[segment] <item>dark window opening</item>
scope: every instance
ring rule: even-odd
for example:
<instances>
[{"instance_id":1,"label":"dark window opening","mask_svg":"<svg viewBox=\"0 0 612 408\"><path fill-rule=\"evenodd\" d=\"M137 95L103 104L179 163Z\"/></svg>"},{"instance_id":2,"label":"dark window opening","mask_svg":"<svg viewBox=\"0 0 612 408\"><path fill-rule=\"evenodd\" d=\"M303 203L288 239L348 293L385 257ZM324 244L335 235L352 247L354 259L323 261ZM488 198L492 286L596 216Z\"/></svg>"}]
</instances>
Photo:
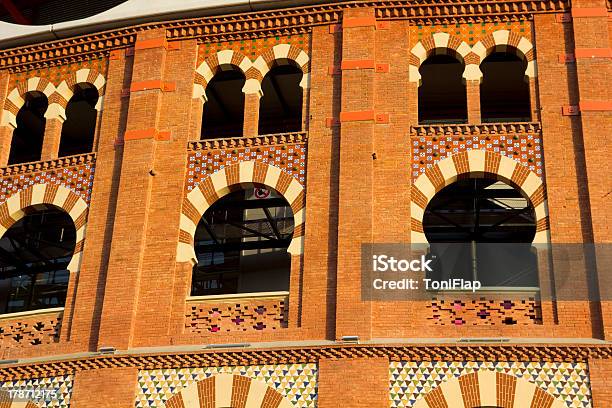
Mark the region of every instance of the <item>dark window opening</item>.
<instances>
[{"instance_id":1,"label":"dark window opening","mask_svg":"<svg viewBox=\"0 0 612 408\"><path fill-rule=\"evenodd\" d=\"M0 240L0 313L10 313L64 306L69 276L67 268L74 252L76 241L76 233L74 223L67 213L54 207L38 206L25 209L26 215L12 226Z\"/></svg>"},{"instance_id":2,"label":"dark window opening","mask_svg":"<svg viewBox=\"0 0 612 408\"><path fill-rule=\"evenodd\" d=\"M467 123L467 100L466 89L463 79L464 65L454 57L447 55L432 55L420 66L421 82L418 94L419 124L452 123Z\"/></svg>"},{"instance_id":3,"label":"dark window opening","mask_svg":"<svg viewBox=\"0 0 612 408\"><path fill-rule=\"evenodd\" d=\"M244 112L244 95L242 90L246 81L244 74L236 69L221 71L214 76L208 84L206 91L207 102L204 105L203 119L201 135L201 139L210 139L228 137L239 137L243 135Z\"/></svg>"},{"instance_id":4,"label":"dark window opening","mask_svg":"<svg viewBox=\"0 0 612 408\"><path fill-rule=\"evenodd\" d=\"M220 199L208 209L197 226L195 237L195 250L198 261L193 270L191 295L195 296L262 292L285 291L289 290L289 278L291 266L291 259L287 249L292 238L294 227L293 212L286 200L272 188L255 187L233 192Z\"/></svg>"},{"instance_id":5,"label":"dark window opening","mask_svg":"<svg viewBox=\"0 0 612 408\"><path fill-rule=\"evenodd\" d=\"M483 61L480 66L483 76L481 87L481 117L483 122L523 122L531 120L530 105L530 94L529 85L525 75L527 63L512 52L494 52Z\"/></svg>"},{"instance_id":6,"label":"dark window opening","mask_svg":"<svg viewBox=\"0 0 612 408\"><path fill-rule=\"evenodd\" d=\"M303 90L300 85L303 75L302 71L298 68L292 65L281 65L271 69L262 82L262 89L263 95L260 101L259 126L259 134L270 134L277 133L298 132L302 130L302 116Z\"/></svg>"},{"instance_id":7,"label":"dark window opening","mask_svg":"<svg viewBox=\"0 0 612 408\"><path fill-rule=\"evenodd\" d=\"M66 113L66 120L63 125L59 150L59 157L88 153L93 151L94 140L96 128L97 112L95 107L99 97L97 88L89 84L80 84L75 87L75 91L74 95L67 104Z\"/></svg>"},{"instance_id":8,"label":"dark window opening","mask_svg":"<svg viewBox=\"0 0 612 408\"><path fill-rule=\"evenodd\" d=\"M423 220L424 232L429 243L431 252L436 257L431 279L441 280L457 278L471 280L479 280L484 287L538 287L537 261L531 245L536 233L535 211L531 203L515 188L503 182L479 178L462 179L438 192L426 208Z\"/></svg>"},{"instance_id":9,"label":"dark window opening","mask_svg":"<svg viewBox=\"0 0 612 408\"><path fill-rule=\"evenodd\" d=\"M48 106L48 99L43 93L37 92L31 92L25 95L25 103L18 113L16 118L17 126L13 133L8 162L8 165L38 161L42 158L41 157L46 121L44 115Z\"/></svg>"}]
</instances>

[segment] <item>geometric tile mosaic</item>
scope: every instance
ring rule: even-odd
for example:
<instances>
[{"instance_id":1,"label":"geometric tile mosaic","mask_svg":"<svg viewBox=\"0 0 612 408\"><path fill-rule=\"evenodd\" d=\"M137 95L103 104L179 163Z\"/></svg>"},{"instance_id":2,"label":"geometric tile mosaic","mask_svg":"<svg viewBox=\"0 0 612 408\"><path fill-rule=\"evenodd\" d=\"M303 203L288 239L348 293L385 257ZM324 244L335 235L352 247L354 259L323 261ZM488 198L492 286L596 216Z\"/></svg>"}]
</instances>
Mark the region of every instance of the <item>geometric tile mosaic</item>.
<instances>
[{"instance_id":1,"label":"geometric tile mosaic","mask_svg":"<svg viewBox=\"0 0 612 408\"><path fill-rule=\"evenodd\" d=\"M63 186L70 190L82 198L89 205L94 178L95 160L86 163L44 170L39 170L18 174L0 177L0 204L7 200L10 196L35 184L55 184Z\"/></svg>"},{"instance_id":2,"label":"geometric tile mosaic","mask_svg":"<svg viewBox=\"0 0 612 408\"><path fill-rule=\"evenodd\" d=\"M279 44L289 44L303 50L308 53L310 44L309 35L302 33L294 35L258 38L247 40L240 40L215 43L207 43L201 44L198 48L197 67L204 61L204 59L221 51L226 50L232 50L240 53L255 61L259 55Z\"/></svg>"},{"instance_id":3,"label":"geometric tile mosaic","mask_svg":"<svg viewBox=\"0 0 612 408\"><path fill-rule=\"evenodd\" d=\"M416 136L411 138L412 152L412 175L413 181L428 168L437 162L458 153L475 149L481 149L495 152L501 155L506 156L520 163L541 177L543 173L541 139L539 135L529 134L517 134L513 135L503 134L493 134L489 135L451 136Z\"/></svg>"},{"instance_id":4,"label":"geometric tile mosaic","mask_svg":"<svg viewBox=\"0 0 612 408\"><path fill-rule=\"evenodd\" d=\"M138 391L135 408L162 408L166 401L182 389L194 383L218 374L228 374L239 375L262 381L288 399L295 407L300 408L304 407L313 408L317 406L317 364L311 363L307 364L293 364L198 368L150 370L140 370L138 376Z\"/></svg>"},{"instance_id":5,"label":"geometric tile mosaic","mask_svg":"<svg viewBox=\"0 0 612 408\"><path fill-rule=\"evenodd\" d=\"M415 402L447 380L482 370L490 370L510 375L527 380L546 391L555 397L565 401L569 408L592 408L592 403L587 363L519 362L390 362L390 400L392 408L412 407Z\"/></svg>"},{"instance_id":6,"label":"geometric tile mosaic","mask_svg":"<svg viewBox=\"0 0 612 408\"><path fill-rule=\"evenodd\" d=\"M0 390L7 391L11 390L16 391L20 390L29 391L26 395L36 395L36 390L39 390L40 395L44 395L46 390L48 395L53 395L49 400L30 398L34 402L41 408L66 408L70 407L70 400L73 383L73 375L62 376L33 379L17 380L0 383Z\"/></svg>"},{"instance_id":7,"label":"geometric tile mosaic","mask_svg":"<svg viewBox=\"0 0 612 408\"><path fill-rule=\"evenodd\" d=\"M417 42L428 36L438 32L444 32L459 38L472 46L476 43L495 31L502 30L508 30L528 39L531 40L531 21L520 20L522 21L495 22L491 23L486 22L478 23L433 25L429 26L424 25L420 26L415 25L409 27L411 45Z\"/></svg>"},{"instance_id":8,"label":"geometric tile mosaic","mask_svg":"<svg viewBox=\"0 0 612 408\"><path fill-rule=\"evenodd\" d=\"M256 161L268 164L279 168L298 180L303 187L305 183L306 144L272 144L274 145L251 147L241 147L212 150L204 150L190 151L188 158L188 173L186 183L187 191L191 191L203 179L209 175L225 167L244 161Z\"/></svg>"}]
</instances>

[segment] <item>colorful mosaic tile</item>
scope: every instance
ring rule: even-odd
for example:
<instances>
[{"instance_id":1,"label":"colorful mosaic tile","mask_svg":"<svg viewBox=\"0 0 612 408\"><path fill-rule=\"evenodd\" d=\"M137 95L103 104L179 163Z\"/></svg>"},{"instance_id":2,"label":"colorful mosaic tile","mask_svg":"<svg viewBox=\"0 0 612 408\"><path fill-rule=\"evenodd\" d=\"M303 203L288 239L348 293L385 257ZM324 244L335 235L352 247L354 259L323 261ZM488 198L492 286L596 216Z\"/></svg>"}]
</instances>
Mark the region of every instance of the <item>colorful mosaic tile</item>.
<instances>
[{"instance_id":1,"label":"colorful mosaic tile","mask_svg":"<svg viewBox=\"0 0 612 408\"><path fill-rule=\"evenodd\" d=\"M532 37L531 32L531 21L519 21L492 23L472 23L449 25L415 26L410 26L409 30L411 42L413 44L427 36L431 35L437 32L445 32L457 37L464 41L471 46L472 46L485 37L497 30L509 30L531 41Z\"/></svg>"},{"instance_id":2,"label":"colorful mosaic tile","mask_svg":"<svg viewBox=\"0 0 612 408\"><path fill-rule=\"evenodd\" d=\"M252 160L261 162L278 167L295 178L304 186L305 182L306 144L293 144L291 145L273 145L257 147L239 148L231 148L215 150L201 150L190 152L188 159L188 173L186 183L187 190L190 191L207 176L225 167L244 161Z\"/></svg>"},{"instance_id":3,"label":"colorful mosaic tile","mask_svg":"<svg viewBox=\"0 0 612 408\"><path fill-rule=\"evenodd\" d=\"M425 172L426 168L441 160L463 151L482 149L495 152L517 161L541 177L543 176L542 143L539 135L530 134L500 135L493 134L491 135L451 136L416 136L411 138L412 156L412 178L416 179L419 175Z\"/></svg>"},{"instance_id":4,"label":"colorful mosaic tile","mask_svg":"<svg viewBox=\"0 0 612 408\"><path fill-rule=\"evenodd\" d=\"M308 34L299 34L291 36L280 36L261 38L249 40L242 40L217 43L206 43L199 46L198 53L197 66L208 57L215 54L220 51L227 50L231 50L239 52L254 61L258 57L267 50L278 44L290 44L295 46L308 53L310 48L310 38Z\"/></svg>"},{"instance_id":5,"label":"colorful mosaic tile","mask_svg":"<svg viewBox=\"0 0 612 408\"><path fill-rule=\"evenodd\" d=\"M59 184L71 190L82 198L88 204L90 201L94 177L95 163L93 162L65 167L39 171L35 171L19 174L0 177L0 204L6 201L10 196L35 184Z\"/></svg>"},{"instance_id":6,"label":"colorful mosaic tile","mask_svg":"<svg viewBox=\"0 0 612 408\"><path fill-rule=\"evenodd\" d=\"M583 363L485 362L390 362L390 407L395 408L413 407L415 402L447 380L482 370L491 370L524 379L535 384L555 397L564 400L569 408L592 408L589 374L587 365Z\"/></svg>"},{"instance_id":7,"label":"colorful mosaic tile","mask_svg":"<svg viewBox=\"0 0 612 408\"><path fill-rule=\"evenodd\" d=\"M218 374L224 373L244 376L261 381L278 391L292 403L296 408L307 407L316 407L317 395L317 364L289 364L287 365L275 365L218 367L183 369L151 370L140 371L138 377L138 391L135 408L155 407L162 408L167 400L182 389L194 383Z\"/></svg>"},{"instance_id":8,"label":"colorful mosaic tile","mask_svg":"<svg viewBox=\"0 0 612 408\"><path fill-rule=\"evenodd\" d=\"M78 62L72 64L59 66L50 67L16 73L12 74L10 80L8 89L13 89L30 78L34 77L38 77L46 79L56 85L59 85L62 81L66 80L72 76L78 71L85 68L93 69L94 70L106 77L106 75L108 64L108 60L104 58Z\"/></svg>"},{"instance_id":9,"label":"colorful mosaic tile","mask_svg":"<svg viewBox=\"0 0 612 408\"><path fill-rule=\"evenodd\" d=\"M31 399L41 408L69 408L74 376L70 375L35 379L18 380L0 383L0 390L8 391L17 391L22 390L25 392L29 391L30 395L37 390L41 391L41 395L43 390L51 391L52 398L36 400L38 399Z\"/></svg>"}]
</instances>

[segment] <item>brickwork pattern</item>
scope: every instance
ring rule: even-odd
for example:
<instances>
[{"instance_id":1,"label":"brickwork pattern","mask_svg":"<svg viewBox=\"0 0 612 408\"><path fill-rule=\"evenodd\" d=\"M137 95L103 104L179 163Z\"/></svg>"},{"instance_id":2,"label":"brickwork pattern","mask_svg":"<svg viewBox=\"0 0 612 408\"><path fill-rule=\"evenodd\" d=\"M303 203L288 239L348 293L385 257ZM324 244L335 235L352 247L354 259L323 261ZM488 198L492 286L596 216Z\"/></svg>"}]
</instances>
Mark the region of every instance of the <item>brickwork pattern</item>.
<instances>
[{"instance_id":1,"label":"brickwork pattern","mask_svg":"<svg viewBox=\"0 0 612 408\"><path fill-rule=\"evenodd\" d=\"M211 333L222 332L275 330L287 327L288 309L288 301L286 297L278 298L246 299L210 301L200 303L191 301L187 303L186 330L192 333Z\"/></svg>"},{"instance_id":2,"label":"brickwork pattern","mask_svg":"<svg viewBox=\"0 0 612 408\"><path fill-rule=\"evenodd\" d=\"M4 319L0 320L0 348L8 348L23 347L54 343L58 341L63 311L50 313L42 313L31 316L18 317L11 319Z\"/></svg>"},{"instance_id":3,"label":"brickwork pattern","mask_svg":"<svg viewBox=\"0 0 612 408\"><path fill-rule=\"evenodd\" d=\"M318 372L316 364L281 364L277 365L264 365L174 369L154 370L141 370L138 375L138 390L135 408L156 408L178 406L170 403L170 399L181 400L180 395L197 395L198 390L192 387L200 387L200 396L205 396L201 401L213 401L216 380L221 376L225 389L233 390L236 386L233 380L239 377L245 378L244 382L249 384L249 393L263 389L264 395L272 394L289 403L291 407L302 408L313 408L317 406L317 382ZM270 408L276 408L278 405L270 405ZM269 407L263 404L256 406ZM230 407L231 400L226 403ZM212 404L203 406L216 406ZM242 406L232 404L231 406Z\"/></svg>"},{"instance_id":4,"label":"brickwork pattern","mask_svg":"<svg viewBox=\"0 0 612 408\"><path fill-rule=\"evenodd\" d=\"M445 32L463 41L472 46L481 40L492 35L495 31L506 30L513 32L532 41L531 21L520 20L522 21L511 21L492 23L484 22L447 25L448 24L427 26L423 25L411 25L409 28L409 33L412 44L424 40L435 33L440 32Z\"/></svg>"},{"instance_id":5,"label":"brickwork pattern","mask_svg":"<svg viewBox=\"0 0 612 408\"><path fill-rule=\"evenodd\" d=\"M390 404L392 408L416 407L423 408L438 406L431 403L433 397L427 397L436 391L439 396L451 401L462 399L467 406L496 406L507 407L518 406L508 402L515 399L519 407L552 407L538 403L531 405L531 401L547 396L553 408L593 408L592 401L588 366L582 363L532 362L478 362L474 361L422 362L390 362ZM476 399L478 403L474 405L466 404ZM469 392L478 388L478 394Z\"/></svg>"},{"instance_id":6,"label":"brickwork pattern","mask_svg":"<svg viewBox=\"0 0 612 408\"><path fill-rule=\"evenodd\" d=\"M490 300L485 298L481 298L477 300L448 300L433 298L426 306L430 311L430 317L426 318L435 325L453 325L457 326L468 325L523 325L542 324L542 315L541 304L533 298L529 298L520 300Z\"/></svg>"}]
</instances>

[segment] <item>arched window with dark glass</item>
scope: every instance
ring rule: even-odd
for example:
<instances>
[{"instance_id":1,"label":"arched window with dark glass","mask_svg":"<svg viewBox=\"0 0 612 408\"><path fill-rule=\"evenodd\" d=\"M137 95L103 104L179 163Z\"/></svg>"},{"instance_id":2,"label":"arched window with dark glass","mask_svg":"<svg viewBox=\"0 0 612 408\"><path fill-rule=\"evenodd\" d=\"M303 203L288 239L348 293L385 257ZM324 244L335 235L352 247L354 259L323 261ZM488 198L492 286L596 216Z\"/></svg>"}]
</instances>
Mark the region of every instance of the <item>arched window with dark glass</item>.
<instances>
[{"instance_id":1,"label":"arched window with dark glass","mask_svg":"<svg viewBox=\"0 0 612 408\"><path fill-rule=\"evenodd\" d=\"M303 89L300 85L303 75L302 70L294 65L277 65L270 70L263 79L262 86L263 95L260 100L259 125L259 134L271 134L278 133L297 132L302 130Z\"/></svg>"},{"instance_id":2,"label":"arched window with dark glass","mask_svg":"<svg viewBox=\"0 0 612 408\"><path fill-rule=\"evenodd\" d=\"M480 92L481 100L481 118L483 122L522 122L531 120L530 105L530 94L528 78L525 74L527 67L527 61L519 51L510 47L506 50L493 52L483 60L480 66L483 76Z\"/></svg>"},{"instance_id":3,"label":"arched window with dark glass","mask_svg":"<svg viewBox=\"0 0 612 408\"><path fill-rule=\"evenodd\" d=\"M25 208L23 217L7 230L0 240L0 313L10 313L64 306L69 278L68 266L74 253L76 241L76 230L71 218L65 211L53 206L41 205Z\"/></svg>"},{"instance_id":4,"label":"arched window with dark glass","mask_svg":"<svg viewBox=\"0 0 612 408\"><path fill-rule=\"evenodd\" d=\"M466 88L463 77L464 65L459 56L444 54L433 54L423 62L419 70L421 77L421 84L418 91L418 102L419 124L447 123L467 123L467 99Z\"/></svg>"},{"instance_id":5,"label":"arched window with dark glass","mask_svg":"<svg viewBox=\"0 0 612 408\"><path fill-rule=\"evenodd\" d=\"M17 126L13 133L8 161L8 165L38 161L42 158L41 157L46 120L44 115L48 106L48 99L42 92L33 91L24 95L25 103L19 111L16 118Z\"/></svg>"},{"instance_id":6,"label":"arched window with dark glass","mask_svg":"<svg viewBox=\"0 0 612 408\"><path fill-rule=\"evenodd\" d=\"M431 252L435 257L435 265L432 279L440 280L453 279L479 280L484 287L512 287L531 288L539 286L538 281L537 261L532 243L536 232L535 210L530 201L522 195L518 189L504 182L485 178L467 178L458 181L444 188L433 197L425 211L423 221L424 232L429 243Z\"/></svg>"},{"instance_id":7,"label":"arched window with dark glass","mask_svg":"<svg viewBox=\"0 0 612 408\"><path fill-rule=\"evenodd\" d=\"M198 261L193 270L191 295L195 296L262 292L288 291L289 287L289 280L291 265L291 258L287 250L293 236L294 222L292 209L284 198L273 189L261 186L241 189L228 194L217 201L205 212L197 227L195 237L195 250Z\"/></svg>"},{"instance_id":8,"label":"arched window with dark glass","mask_svg":"<svg viewBox=\"0 0 612 408\"><path fill-rule=\"evenodd\" d=\"M81 83L74 86L74 94L68 103L66 109L66 119L63 125L59 150L59 157L88 153L93 151L94 147L94 140L96 129L97 112L96 107L99 97L98 91L93 85L86 83Z\"/></svg>"},{"instance_id":9,"label":"arched window with dark glass","mask_svg":"<svg viewBox=\"0 0 612 408\"><path fill-rule=\"evenodd\" d=\"M204 105L201 133L201 139L211 139L227 137L241 137L243 133L244 113L244 96L243 89L246 79L243 73L238 69L233 67L221 69L211 80L206 87L206 101Z\"/></svg>"}]
</instances>

